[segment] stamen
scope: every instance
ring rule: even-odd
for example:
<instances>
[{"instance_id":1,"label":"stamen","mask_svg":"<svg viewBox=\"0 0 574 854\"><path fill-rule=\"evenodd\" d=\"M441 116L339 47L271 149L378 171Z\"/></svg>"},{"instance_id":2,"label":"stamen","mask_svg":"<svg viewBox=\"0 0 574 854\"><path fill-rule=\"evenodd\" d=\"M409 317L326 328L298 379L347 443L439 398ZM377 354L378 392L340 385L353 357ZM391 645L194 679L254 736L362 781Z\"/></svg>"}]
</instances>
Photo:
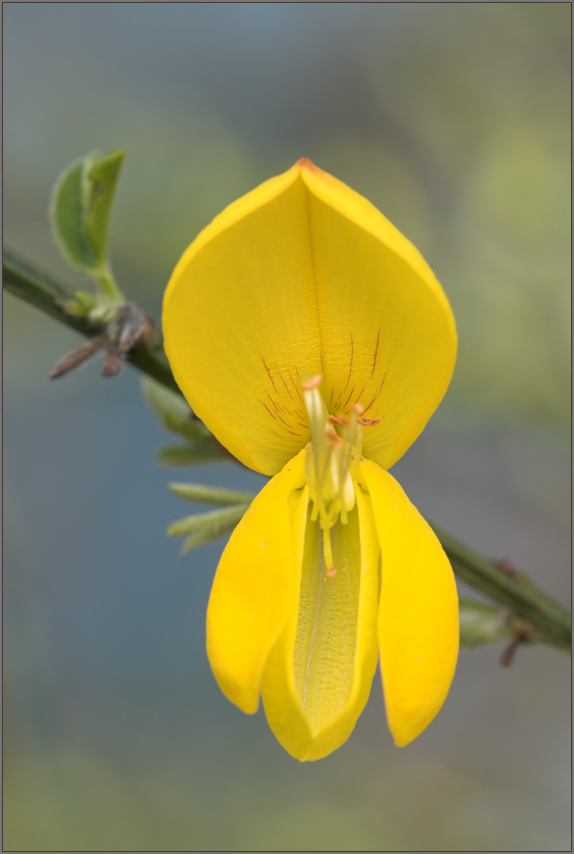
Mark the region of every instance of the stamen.
<instances>
[{"instance_id":1,"label":"stamen","mask_svg":"<svg viewBox=\"0 0 574 854\"><path fill-rule=\"evenodd\" d=\"M331 425L327 424L324 431L328 447L339 449L343 448L343 440L339 436Z\"/></svg>"},{"instance_id":2,"label":"stamen","mask_svg":"<svg viewBox=\"0 0 574 854\"><path fill-rule=\"evenodd\" d=\"M338 415L340 416L329 415L328 419L329 423L342 427L349 426L350 422L349 418L343 414Z\"/></svg>"},{"instance_id":3,"label":"stamen","mask_svg":"<svg viewBox=\"0 0 574 854\"><path fill-rule=\"evenodd\" d=\"M363 419L364 408L357 401L346 413L329 414L324 403L319 387L322 381L322 375L305 375L300 378L311 434L311 441L307 449L305 464L310 499L313 503L311 514L311 521L318 521L323 533L325 562L328 571L332 568L330 529L339 519L344 526L348 521L348 514L356 504L354 476L361 461L363 427L380 423L380 419ZM332 577L333 572L325 577Z\"/></svg>"},{"instance_id":4,"label":"stamen","mask_svg":"<svg viewBox=\"0 0 574 854\"><path fill-rule=\"evenodd\" d=\"M318 374L301 384L304 391L311 390L317 388L321 383L323 378L323 374Z\"/></svg>"},{"instance_id":5,"label":"stamen","mask_svg":"<svg viewBox=\"0 0 574 854\"><path fill-rule=\"evenodd\" d=\"M333 562L331 542L330 535L330 528L323 528L323 552L324 556L325 564L327 568L327 573L333 566Z\"/></svg>"},{"instance_id":6,"label":"stamen","mask_svg":"<svg viewBox=\"0 0 574 854\"><path fill-rule=\"evenodd\" d=\"M313 508L311 517L311 521L316 521L318 517L319 507L319 503L313 481L314 475L314 455L310 446L307 451L305 457L305 470L307 483L309 484L310 495L313 502Z\"/></svg>"},{"instance_id":7,"label":"stamen","mask_svg":"<svg viewBox=\"0 0 574 854\"><path fill-rule=\"evenodd\" d=\"M349 471L347 471L343 488L343 511L348 511L352 510L355 504L355 493L352 478Z\"/></svg>"},{"instance_id":8,"label":"stamen","mask_svg":"<svg viewBox=\"0 0 574 854\"><path fill-rule=\"evenodd\" d=\"M314 521L321 509L321 498L329 461L329 451L327 446L324 428L328 418L328 414L318 388L322 380L322 375L319 374L302 383L305 404L307 409L312 438L312 454L314 465L314 483L312 478L308 480L314 505L312 517Z\"/></svg>"},{"instance_id":9,"label":"stamen","mask_svg":"<svg viewBox=\"0 0 574 854\"><path fill-rule=\"evenodd\" d=\"M355 428L356 416L353 411L350 418L344 415L340 416L343 423L343 438L344 448L340 458L339 471L339 502L341 509L341 520L344 525L347 521L346 506L344 495L346 480L351 460L355 436Z\"/></svg>"},{"instance_id":10,"label":"stamen","mask_svg":"<svg viewBox=\"0 0 574 854\"><path fill-rule=\"evenodd\" d=\"M337 572L337 569L334 565L332 566L326 570L325 577L327 578L331 578L335 576Z\"/></svg>"}]
</instances>

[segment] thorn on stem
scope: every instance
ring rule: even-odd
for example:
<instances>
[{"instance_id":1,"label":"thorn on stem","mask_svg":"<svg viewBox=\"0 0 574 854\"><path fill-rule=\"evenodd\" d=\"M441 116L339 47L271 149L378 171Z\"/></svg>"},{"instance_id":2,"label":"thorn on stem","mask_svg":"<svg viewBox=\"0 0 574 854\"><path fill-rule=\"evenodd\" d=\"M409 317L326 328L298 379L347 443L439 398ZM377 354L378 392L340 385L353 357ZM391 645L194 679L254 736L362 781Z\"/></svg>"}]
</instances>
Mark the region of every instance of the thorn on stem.
<instances>
[{"instance_id":1,"label":"thorn on stem","mask_svg":"<svg viewBox=\"0 0 574 854\"><path fill-rule=\"evenodd\" d=\"M115 376L121 372L127 360L128 353L144 338L153 343L159 343L157 333L150 318L146 315L136 306L130 303L118 307L115 317L108 323L103 334L96 337L80 347L73 350L57 362L50 373L48 378L53 379L64 375L75 369L102 348L105 349L103 377Z\"/></svg>"},{"instance_id":2,"label":"thorn on stem","mask_svg":"<svg viewBox=\"0 0 574 854\"><path fill-rule=\"evenodd\" d=\"M89 341L83 345L69 352L56 362L49 375L49 379L54 379L64 375L77 368L93 355L100 349L106 345L106 340L105 336L99 336Z\"/></svg>"},{"instance_id":3,"label":"thorn on stem","mask_svg":"<svg viewBox=\"0 0 574 854\"><path fill-rule=\"evenodd\" d=\"M102 372L102 377L108 377L118 375L124 368L126 360L126 354L117 350L113 343L108 343L105 348L104 368Z\"/></svg>"},{"instance_id":4,"label":"thorn on stem","mask_svg":"<svg viewBox=\"0 0 574 854\"><path fill-rule=\"evenodd\" d=\"M493 561L499 568L504 574L513 579L517 579L519 576L518 572L514 566L509 559L505 558Z\"/></svg>"},{"instance_id":5,"label":"thorn on stem","mask_svg":"<svg viewBox=\"0 0 574 854\"><path fill-rule=\"evenodd\" d=\"M499 660L499 666L505 668L509 667L513 661L517 650L520 645L526 643L535 629L528 621L524 620L517 622L508 609L504 608L500 612L501 617L507 625L513 629L515 635L506 646Z\"/></svg>"},{"instance_id":6,"label":"thorn on stem","mask_svg":"<svg viewBox=\"0 0 574 854\"><path fill-rule=\"evenodd\" d=\"M521 638L517 636L511 640L505 648L499 660L499 667L508 668L512 663L516 652L521 642Z\"/></svg>"},{"instance_id":7,"label":"thorn on stem","mask_svg":"<svg viewBox=\"0 0 574 854\"><path fill-rule=\"evenodd\" d=\"M149 325L144 314L138 307L133 304L129 304L124 307L122 314L118 313L117 322L119 327L118 332L118 345L121 352L126 353L139 341L146 332Z\"/></svg>"}]
</instances>

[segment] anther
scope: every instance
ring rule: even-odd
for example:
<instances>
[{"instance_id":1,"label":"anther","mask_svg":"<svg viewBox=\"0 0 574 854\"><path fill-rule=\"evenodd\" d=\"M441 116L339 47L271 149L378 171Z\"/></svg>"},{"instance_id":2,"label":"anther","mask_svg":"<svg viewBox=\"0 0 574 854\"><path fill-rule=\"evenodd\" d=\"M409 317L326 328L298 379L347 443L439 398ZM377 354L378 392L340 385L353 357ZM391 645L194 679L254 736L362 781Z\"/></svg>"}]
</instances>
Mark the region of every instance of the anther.
<instances>
[{"instance_id":1,"label":"anther","mask_svg":"<svg viewBox=\"0 0 574 854\"><path fill-rule=\"evenodd\" d=\"M357 415L361 416L365 410L364 409L364 408L360 403L356 402L350 407Z\"/></svg>"},{"instance_id":2,"label":"anther","mask_svg":"<svg viewBox=\"0 0 574 854\"><path fill-rule=\"evenodd\" d=\"M329 415L328 419L329 423L334 424L340 427L347 427L351 426L351 421L345 414L341 414L337 416Z\"/></svg>"},{"instance_id":3,"label":"anther","mask_svg":"<svg viewBox=\"0 0 574 854\"><path fill-rule=\"evenodd\" d=\"M375 426L382 422L382 417L381 417L376 419L362 418L358 418L358 422L363 425L366 426Z\"/></svg>"},{"instance_id":4,"label":"anther","mask_svg":"<svg viewBox=\"0 0 574 854\"><path fill-rule=\"evenodd\" d=\"M333 565L326 570L325 577L327 578L331 578L335 576L337 572L337 568Z\"/></svg>"},{"instance_id":5,"label":"anther","mask_svg":"<svg viewBox=\"0 0 574 854\"><path fill-rule=\"evenodd\" d=\"M317 374L309 380L302 383L302 387L304 391L312 390L318 387L321 383L323 378L323 374Z\"/></svg>"},{"instance_id":6,"label":"anther","mask_svg":"<svg viewBox=\"0 0 574 854\"><path fill-rule=\"evenodd\" d=\"M338 435L330 424L327 424L324 431L328 446L334 448L343 448L343 441Z\"/></svg>"}]
</instances>

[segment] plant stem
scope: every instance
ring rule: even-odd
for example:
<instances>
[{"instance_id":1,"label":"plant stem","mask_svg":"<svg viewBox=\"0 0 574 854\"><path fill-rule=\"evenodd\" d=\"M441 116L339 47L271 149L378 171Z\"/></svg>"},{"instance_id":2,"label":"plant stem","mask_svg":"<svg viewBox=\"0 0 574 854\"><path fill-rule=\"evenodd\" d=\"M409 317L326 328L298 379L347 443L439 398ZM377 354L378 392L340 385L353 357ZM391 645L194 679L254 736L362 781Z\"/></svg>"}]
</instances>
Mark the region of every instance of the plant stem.
<instances>
[{"instance_id":1,"label":"plant stem","mask_svg":"<svg viewBox=\"0 0 574 854\"><path fill-rule=\"evenodd\" d=\"M566 611L532 584L522 573L505 573L501 567L474 552L450 535L431 524L447 555L458 578L496 602L507 608L515 615L531 624L534 639L564 650L571 648L571 617ZM65 303L73 297L73 290L48 271L28 260L14 250L5 247L3 251L4 288L14 295L45 312L69 327L90 338L101 334L103 327L92 323L86 318L73 315L66 310ZM166 359L142 342L129 353L128 359L132 365L172 390L179 391Z\"/></svg>"},{"instance_id":2,"label":"plant stem","mask_svg":"<svg viewBox=\"0 0 574 854\"><path fill-rule=\"evenodd\" d=\"M66 310L65 303L73 299L74 290L54 275L9 247L3 246L3 286L7 291L51 316L65 325L90 338L100 335L104 329L103 325L90 322L88 318L75 315ZM128 360L132 365L173 391L179 390L165 357L151 348L143 341L128 354Z\"/></svg>"},{"instance_id":3,"label":"plant stem","mask_svg":"<svg viewBox=\"0 0 574 854\"><path fill-rule=\"evenodd\" d=\"M96 274L95 277L102 293L111 299L118 302L123 302L125 301L122 293L109 269L105 268Z\"/></svg>"},{"instance_id":4,"label":"plant stem","mask_svg":"<svg viewBox=\"0 0 574 854\"><path fill-rule=\"evenodd\" d=\"M505 573L499 565L477 554L462 543L433 524L429 522L445 551L450 561L456 576L480 592L509 609L512 613L529 622L535 631L538 639L561 649L569 650L571 643L571 615L565 610L532 584L524 574L514 571L510 574Z\"/></svg>"}]
</instances>

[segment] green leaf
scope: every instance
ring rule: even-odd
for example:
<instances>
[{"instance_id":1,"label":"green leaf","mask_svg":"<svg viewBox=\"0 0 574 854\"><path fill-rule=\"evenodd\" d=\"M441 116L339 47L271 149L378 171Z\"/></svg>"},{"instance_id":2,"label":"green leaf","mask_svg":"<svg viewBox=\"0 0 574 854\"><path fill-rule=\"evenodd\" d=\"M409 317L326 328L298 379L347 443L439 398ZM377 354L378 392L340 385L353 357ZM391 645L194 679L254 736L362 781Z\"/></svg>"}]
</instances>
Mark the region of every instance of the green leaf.
<instances>
[{"instance_id":1,"label":"green leaf","mask_svg":"<svg viewBox=\"0 0 574 854\"><path fill-rule=\"evenodd\" d=\"M231 525L235 525L244 514L249 506L248 502L229 507L199 514L195 514L175 522L168 528L167 533L170 536L184 536L200 532L206 530L214 530L223 527L228 530Z\"/></svg>"},{"instance_id":2,"label":"green leaf","mask_svg":"<svg viewBox=\"0 0 574 854\"><path fill-rule=\"evenodd\" d=\"M163 421L164 413L168 411L182 418L188 418L191 414L191 409L181 394L167 389L164 385L145 375L142 379L141 386L142 392L147 402L159 418Z\"/></svg>"},{"instance_id":3,"label":"green leaf","mask_svg":"<svg viewBox=\"0 0 574 854\"><path fill-rule=\"evenodd\" d=\"M148 403L166 428L172 432L176 433L193 442L213 442L213 436L206 426L198 419L193 418L192 412L186 401L181 395L169 390L163 385L145 376L142 382L142 391Z\"/></svg>"},{"instance_id":4,"label":"green leaf","mask_svg":"<svg viewBox=\"0 0 574 854\"><path fill-rule=\"evenodd\" d=\"M180 466L193 465L205 463L221 462L227 458L223 451L214 443L190 443L186 445L170 445L160 448L158 455L158 460L160 464L171 466Z\"/></svg>"},{"instance_id":5,"label":"green leaf","mask_svg":"<svg viewBox=\"0 0 574 854\"><path fill-rule=\"evenodd\" d=\"M460 633L460 645L464 648L473 648L488 644L508 641L515 637L515 632L511 621L507 619L501 611L484 605L467 600L460 600L459 605Z\"/></svg>"},{"instance_id":6,"label":"green leaf","mask_svg":"<svg viewBox=\"0 0 574 854\"><path fill-rule=\"evenodd\" d=\"M162 420L165 427L172 432L176 433L193 442L209 442L213 441L213 435L203 423L198 419L194 418L191 414L187 417L183 419L171 412L166 411Z\"/></svg>"},{"instance_id":7,"label":"green leaf","mask_svg":"<svg viewBox=\"0 0 574 854\"><path fill-rule=\"evenodd\" d=\"M186 444L164 446L159 452L158 457L160 464L172 466L180 466L216 462L228 459L228 455L205 425L198 419L193 417L192 411L183 397L179 394L168 389L163 385L146 376L142 381L142 391L147 402L167 430L178 434L187 440Z\"/></svg>"},{"instance_id":8,"label":"green leaf","mask_svg":"<svg viewBox=\"0 0 574 854\"><path fill-rule=\"evenodd\" d=\"M108 228L115 191L125 156L125 150L116 150L105 156L97 159L90 168L86 158L85 165L85 213L83 221L85 232L98 261L100 268L106 265L107 255Z\"/></svg>"},{"instance_id":9,"label":"green leaf","mask_svg":"<svg viewBox=\"0 0 574 854\"><path fill-rule=\"evenodd\" d=\"M254 494L247 493L234 490L223 489L206 486L201 484L172 483L167 485L170 490L182 498L199 504L203 504L219 506L230 506L238 504L250 504L255 496Z\"/></svg>"},{"instance_id":10,"label":"green leaf","mask_svg":"<svg viewBox=\"0 0 574 854\"><path fill-rule=\"evenodd\" d=\"M84 291L76 291L74 295L78 302L87 313L95 306L96 302L94 295Z\"/></svg>"},{"instance_id":11,"label":"green leaf","mask_svg":"<svg viewBox=\"0 0 574 854\"><path fill-rule=\"evenodd\" d=\"M88 241L82 225L84 210L82 199L82 190L84 166L84 160L78 160L72 164L61 174L54 188L50 208L50 218L55 240L62 255L73 268L82 272L89 272L97 267L96 257Z\"/></svg>"},{"instance_id":12,"label":"green leaf","mask_svg":"<svg viewBox=\"0 0 574 854\"><path fill-rule=\"evenodd\" d=\"M246 503L203 514L196 514L173 523L167 530L168 536L187 536L182 549L183 554L193 549L211 542L223 536L234 529L248 508L250 503Z\"/></svg>"},{"instance_id":13,"label":"green leaf","mask_svg":"<svg viewBox=\"0 0 574 854\"><path fill-rule=\"evenodd\" d=\"M121 149L104 156L94 151L74 162L60 175L53 190L50 208L50 218L55 240L63 256L74 269L86 274L97 275L106 269L108 227L115 190L125 154Z\"/></svg>"},{"instance_id":14,"label":"green leaf","mask_svg":"<svg viewBox=\"0 0 574 854\"><path fill-rule=\"evenodd\" d=\"M87 317L91 315L96 305L97 301L95 296L83 291L76 291L72 299L62 301L61 304L65 309L67 313L79 317Z\"/></svg>"},{"instance_id":15,"label":"green leaf","mask_svg":"<svg viewBox=\"0 0 574 854\"><path fill-rule=\"evenodd\" d=\"M233 529L236 525L232 525L228 529L221 531L206 530L187 537L182 546L181 551L181 555L185 555L190 551L215 541Z\"/></svg>"}]
</instances>

